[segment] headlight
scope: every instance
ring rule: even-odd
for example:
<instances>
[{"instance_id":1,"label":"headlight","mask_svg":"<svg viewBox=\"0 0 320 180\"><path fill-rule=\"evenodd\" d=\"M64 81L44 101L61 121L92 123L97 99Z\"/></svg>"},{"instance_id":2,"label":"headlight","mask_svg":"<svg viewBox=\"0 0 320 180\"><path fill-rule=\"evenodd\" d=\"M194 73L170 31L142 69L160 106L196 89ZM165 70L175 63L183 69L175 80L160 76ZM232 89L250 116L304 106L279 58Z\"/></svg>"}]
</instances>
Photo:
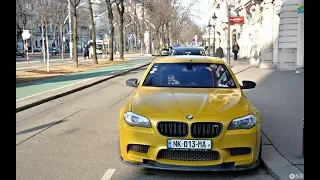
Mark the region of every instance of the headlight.
<instances>
[{"instance_id":1,"label":"headlight","mask_svg":"<svg viewBox=\"0 0 320 180\"><path fill-rule=\"evenodd\" d=\"M125 113L124 114L124 118L127 124L131 125L132 126L138 126L150 128L151 127L151 123L150 123L149 119L146 118L146 117L139 115L136 114L132 112L127 112Z\"/></svg>"},{"instance_id":2,"label":"headlight","mask_svg":"<svg viewBox=\"0 0 320 180\"><path fill-rule=\"evenodd\" d=\"M241 129L249 129L255 126L255 125L257 121L257 117L253 115L247 115L247 116L239 118L232 120L228 128L228 130Z\"/></svg>"}]
</instances>

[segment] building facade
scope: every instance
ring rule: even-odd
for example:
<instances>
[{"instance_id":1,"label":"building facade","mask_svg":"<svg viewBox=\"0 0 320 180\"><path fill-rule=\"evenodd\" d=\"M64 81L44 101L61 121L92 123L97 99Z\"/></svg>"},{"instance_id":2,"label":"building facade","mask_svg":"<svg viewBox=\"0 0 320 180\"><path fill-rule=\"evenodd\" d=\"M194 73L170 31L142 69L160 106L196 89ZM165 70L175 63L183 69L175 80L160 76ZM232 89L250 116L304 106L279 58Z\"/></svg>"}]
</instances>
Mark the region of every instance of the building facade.
<instances>
[{"instance_id":1,"label":"building facade","mask_svg":"<svg viewBox=\"0 0 320 180\"><path fill-rule=\"evenodd\" d=\"M205 46L209 46L213 47L214 45L216 50L217 48L221 47L226 55L227 51L228 35L228 9L227 5L226 0L214 0L216 1L212 1L212 5L210 8L211 15L210 18L210 24L213 25L213 21L212 16L215 14L217 18L215 21L215 26L210 28L206 27L205 33L202 37L204 41ZM237 25L231 25L230 28L230 46L232 47L233 43L238 40L238 37L236 33ZM231 7L231 8L230 12L231 16L235 16L235 7ZM212 52L213 48L211 48L209 52Z\"/></svg>"},{"instance_id":2,"label":"building facade","mask_svg":"<svg viewBox=\"0 0 320 180\"><path fill-rule=\"evenodd\" d=\"M275 68L282 71L296 70L304 67L304 15L302 11L298 12L298 7L304 4L304 0L248 0L237 0L235 3L235 10L237 14L245 17L245 23L242 25L236 25L234 29L238 35L237 40L240 46L239 58L249 58L251 63L257 65L261 68Z\"/></svg>"}]
</instances>

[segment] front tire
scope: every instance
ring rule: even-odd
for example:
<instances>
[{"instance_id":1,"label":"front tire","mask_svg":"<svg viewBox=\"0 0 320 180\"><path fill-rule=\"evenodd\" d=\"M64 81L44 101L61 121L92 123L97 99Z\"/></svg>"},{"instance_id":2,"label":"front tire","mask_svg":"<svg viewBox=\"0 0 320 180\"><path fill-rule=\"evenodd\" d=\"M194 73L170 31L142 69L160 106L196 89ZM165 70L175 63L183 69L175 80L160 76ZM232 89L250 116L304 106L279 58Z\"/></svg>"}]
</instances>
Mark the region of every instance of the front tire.
<instances>
[{"instance_id":1,"label":"front tire","mask_svg":"<svg viewBox=\"0 0 320 180\"><path fill-rule=\"evenodd\" d=\"M262 134L261 136L260 147L259 154L258 158L261 163L262 151Z\"/></svg>"}]
</instances>

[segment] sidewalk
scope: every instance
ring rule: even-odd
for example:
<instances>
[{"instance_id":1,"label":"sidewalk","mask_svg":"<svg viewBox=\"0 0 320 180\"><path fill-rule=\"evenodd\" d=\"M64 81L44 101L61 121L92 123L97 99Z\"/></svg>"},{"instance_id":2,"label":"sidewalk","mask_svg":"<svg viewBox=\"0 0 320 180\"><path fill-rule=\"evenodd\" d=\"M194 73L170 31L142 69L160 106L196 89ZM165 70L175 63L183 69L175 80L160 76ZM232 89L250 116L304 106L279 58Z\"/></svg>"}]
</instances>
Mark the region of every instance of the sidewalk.
<instances>
[{"instance_id":1,"label":"sidewalk","mask_svg":"<svg viewBox=\"0 0 320 180\"><path fill-rule=\"evenodd\" d=\"M134 59L131 61L123 63L100 68L83 72L71 74L63 76L59 76L47 79L35 81L30 82L20 83L16 85L16 111L21 111L31 107L51 100L77 91L85 88L114 77L119 75L139 68L150 64L155 57L151 57L148 59ZM235 73L239 72L250 67L245 61L241 63L234 63L232 68Z\"/></svg>"},{"instance_id":2,"label":"sidewalk","mask_svg":"<svg viewBox=\"0 0 320 180\"><path fill-rule=\"evenodd\" d=\"M35 60L29 62L31 63L23 62L16 62L16 70L19 71L27 71L32 70L37 68L46 67L46 63L44 63L40 62L44 59L42 59L37 61ZM50 64L50 66L55 66L68 64L72 64L74 63L72 59L68 58L64 58L66 59L51 59L49 60ZM129 59L133 59L143 57L149 57L147 56L141 56L141 53L137 53L133 54L125 54L124 58ZM84 59L83 56L79 56L78 61L80 64L83 63L92 63L93 60L91 59ZM102 55L99 55L98 57L98 61L105 60L103 61L107 60L108 57L105 57L105 59L102 59ZM118 54L114 55L114 59L119 59L120 57L120 55L116 55Z\"/></svg>"},{"instance_id":3,"label":"sidewalk","mask_svg":"<svg viewBox=\"0 0 320 180\"><path fill-rule=\"evenodd\" d=\"M272 69L261 69L253 67L237 75L239 82L243 80L251 80L257 83L256 89L246 90L244 92L256 108L260 110L263 121L263 138L262 157L263 163L268 171L277 179L303 179L304 167L304 158L302 152L302 138L304 111L304 73L286 72L282 72Z\"/></svg>"}]
</instances>

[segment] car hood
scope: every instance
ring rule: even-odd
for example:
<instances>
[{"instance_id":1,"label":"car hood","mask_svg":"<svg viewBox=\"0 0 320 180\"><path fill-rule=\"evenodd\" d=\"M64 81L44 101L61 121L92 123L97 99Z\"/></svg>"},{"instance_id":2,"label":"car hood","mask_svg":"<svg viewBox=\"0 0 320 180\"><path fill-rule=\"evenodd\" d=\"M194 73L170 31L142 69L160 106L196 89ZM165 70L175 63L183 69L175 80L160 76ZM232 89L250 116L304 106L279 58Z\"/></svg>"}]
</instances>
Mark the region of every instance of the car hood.
<instances>
[{"instance_id":1,"label":"car hood","mask_svg":"<svg viewBox=\"0 0 320 180\"><path fill-rule=\"evenodd\" d=\"M243 95L241 89L228 89L216 88L212 89L196 88L148 88L142 87L135 91L131 99L131 111L138 114L146 116L175 114L184 116L191 114L194 116L208 115L213 116L236 117L240 117L248 114L249 108L249 102Z\"/></svg>"}]
</instances>

